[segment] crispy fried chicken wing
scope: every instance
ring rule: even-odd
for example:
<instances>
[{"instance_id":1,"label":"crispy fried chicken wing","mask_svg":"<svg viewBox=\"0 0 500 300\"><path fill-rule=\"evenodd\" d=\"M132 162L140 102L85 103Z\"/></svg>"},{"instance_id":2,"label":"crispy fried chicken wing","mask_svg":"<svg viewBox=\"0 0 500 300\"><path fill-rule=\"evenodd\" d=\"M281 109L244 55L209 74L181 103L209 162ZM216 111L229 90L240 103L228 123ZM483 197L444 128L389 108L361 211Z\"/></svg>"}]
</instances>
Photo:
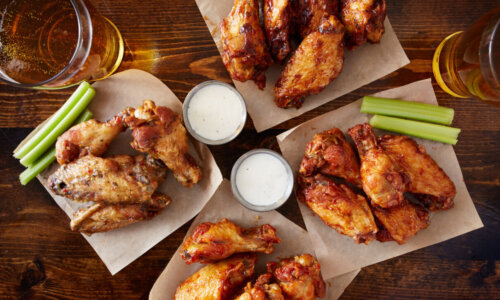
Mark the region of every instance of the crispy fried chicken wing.
<instances>
[{"instance_id":1,"label":"crispy fried chicken wing","mask_svg":"<svg viewBox=\"0 0 500 300\"><path fill-rule=\"evenodd\" d=\"M77 201L93 201L99 203L111 204L140 203L150 201L153 193L159 185L166 177L167 170L163 163L159 161L139 155L134 157L125 155L120 155L108 158L104 158L87 155L68 164L63 165L53 174L49 177L48 182L50 189L56 194Z\"/></svg>"},{"instance_id":2,"label":"crispy fried chicken wing","mask_svg":"<svg viewBox=\"0 0 500 300\"><path fill-rule=\"evenodd\" d=\"M202 176L202 172L194 159L189 153L188 137L185 128L182 123L181 116L165 106L156 106L154 102L150 100L144 100L143 105L136 109L128 108L127 111L125 121L132 131L132 135L134 139L131 145L134 149L148 154L154 158L163 161L168 168L173 171L175 177L183 186L191 187L200 180Z\"/></svg>"},{"instance_id":3,"label":"crispy fried chicken wing","mask_svg":"<svg viewBox=\"0 0 500 300\"><path fill-rule=\"evenodd\" d=\"M405 190L415 195L425 206L434 211L448 209L454 206L453 200L456 194L456 189L454 184L446 174L426 152L424 147L418 144L412 139L406 136L396 136L386 135L377 139L379 143L390 157L400 165L405 173L410 179Z\"/></svg>"},{"instance_id":4,"label":"crispy fried chicken wing","mask_svg":"<svg viewBox=\"0 0 500 300\"><path fill-rule=\"evenodd\" d=\"M354 141L357 147L361 162L361 174L363 189L373 203L383 208L389 208L399 205L404 199L403 194L405 190L406 177L397 165L382 148L377 142L371 126L368 124L360 124L348 130L349 134Z\"/></svg>"},{"instance_id":5,"label":"crispy fried chicken wing","mask_svg":"<svg viewBox=\"0 0 500 300\"><path fill-rule=\"evenodd\" d=\"M192 235L187 238L183 243L181 247L181 256L187 264L198 262L205 263L226 258L235 253L248 252L262 252L268 254L272 253L274 250L273 244L281 242L276 235L276 230L271 225L267 224L253 228L245 229L224 218L215 223L206 222L201 224L196 227Z\"/></svg>"},{"instance_id":6,"label":"crispy fried chicken wing","mask_svg":"<svg viewBox=\"0 0 500 300\"><path fill-rule=\"evenodd\" d=\"M238 254L216 263L206 265L184 281L177 289L173 299L178 300L199 299L208 300L219 300L230 299L236 291L250 279L253 274L257 258L256 254Z\"/></svg>"},{"instance_id":7,"label":"crispy fried chicken wing","mask_svg":"<svg viewBox=\"0 0 500 300\"><path fill-rule=\"evenodd\" d=\"M344 134L337 128L334 128L315 135L312 141L307 144L305 154L300 167L299 174L306 176L310 176L318 172L325 174L343 178L347 181L361 187L360 167L355 154L351 146L346 140Z\"/></svg>"},{"instance_id":8,"label":"crispy fried chicken wing","mask_svg":"<svg viewBox=\"0 0 500 300\"><path fill-rule=\"evenodd\" d=\"M293 258L283 259L278 263L273 262L267 264L268 271L273 274L274 277L278 282L283 294L285 295L286 299L295 300L313 300L317 297L321 298L325 296L326 292L326 285L320 273L320 266L316 259L311 254L303 254Z\"/></svg>"},{"instance_id":9,"label":"crispy fried chicken wing","mask_svg":"<svg viewBox=\"0 0 500 300\"><path fill-rule=\"evenodd\" d=\"M331 15L338 16L339 10L339 0L295 0L295 3L293 3L294 9L294 18L297 28L297 30L301 38L305 38L309 34L316 31L319 27L323 21L325 17L329 17Z\"/></svg>"},{"instance_id":10,"label":"crispy fried chicken wing","mask_svg":"<svg viewBox=\"0 0 500 300\"><path fill-rule=\"evenodd\" d=\"M89 234L108 231L129 225L141 221L150 219L158 215L163 208L170 204L171 200L168 196L160 193L154 193L149 201L137 204L109 205L98 203L86 208L80 210L75 213L71 223L71 230Z\"/></svg>"},{"instance_id":11,"label":"crispy fried chicken wing","mask_svg":"<svg viewBox=\"0 0 500 300\"><path fill-rule=\"evenodd\" d=\"M246 286L242 294L235 299L238 300L284 300L284 297L282 293L281 289L277 283L271 283L272 279L272 273L267 273L259 276L254 286L249 282Z\"/></svg>"},{"instance_id":12,"label":"crispy fried chicken wing","mask_svg":"<svg viewBox=\"0 0 500 300\"><path fill-rule=\"evenodd\" d=\"M367 41L374 43L379 43L385 30L384 27L384 22L386 15L386 5L385 0L341 0L341 17L346 29L346 47L351 50Z\"/></svg>"},{"instance_id":13,"label":"crispy fried chicken wing","mask_svg":"<svg viewBox=\"0 0 500 300\"><path fill-rule=\"evenodd\" d=\"M277 106L282 108L297 107L301 107L305 97L309 95L316 94L320 92L339 75L343 68L344 54L344 27L336 17L331 16L322 22L317 30L307 35L286 65L275 85L275 102Z\"/></svg>"},{"instance_id":14,"label":"crispy fried chicken wing","mask_svg":"<svg viewBox=\"0 0 500 300\"><path fill-rule=\"evenodd\" d=\"M235 0L233 7L228 17L223 20L220 26L223 50L222 59L231 77L236 80L241 81L253 80L260 89L264 88L266 83L265 72L272 61L266 42L263 30L260 26L258 0Z\"/></svg>"},{"instance_id":15,"label":"crispy fried chicken wing","mask_svg":"<svg viewBox=\"0 0 500 300\"><path fill-rule=\"evenodd\" d=\"M291 51L290 41L291 27L292 25L290 0L264 0L264 25L267 39L273 58L278 61L283 61Z\"/></svg>"},{"instance_id":16,"label":"crispy fried chicken wing","mask_svg":"<svg viewBox=\"0 0 500 300\"><path fill-rule=\"evenodd\" d=\"M340 233L348 236L354 239L356 243L362 243L369 244L375 237L378 230L374 218L366 200L363 196L355 194L350 188L343 184L338 185L328 178L320 174L318 174L313 177L304 177L299 174L298 183L299 187L297 191L297 195L298 199L305 203L313 211L328 225Z\"/></svg>"}]
</instances>

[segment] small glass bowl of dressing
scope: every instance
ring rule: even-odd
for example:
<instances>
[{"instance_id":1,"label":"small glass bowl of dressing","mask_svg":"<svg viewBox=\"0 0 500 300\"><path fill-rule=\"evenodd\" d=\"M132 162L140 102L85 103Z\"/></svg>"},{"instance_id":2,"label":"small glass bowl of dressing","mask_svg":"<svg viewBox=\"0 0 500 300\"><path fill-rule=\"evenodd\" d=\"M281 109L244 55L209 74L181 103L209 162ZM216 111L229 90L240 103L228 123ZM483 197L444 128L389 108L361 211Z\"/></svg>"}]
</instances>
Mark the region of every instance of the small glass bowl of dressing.
<instances>
[{"instance_id":1,"label":"small glass bowl of dressing","mask_svg":"<svg viewBox=\"0 0 500 300\"><path fill-rule=\"evenodd\" d=\"M247 208L254 211L270 211L279 207L285 203L291 195L294 184L294 178L292 170L287 161L279 154L273 151L266 149L256 149L248 152L243 155L237 160L232 169L231 176L231 186L233 194L240 203Z\"/></svg>"},{"instance_id":2,"label":"small glass bowl of dressing","mask_svg":"<svg viewBox=\"0 0 500 300\"><path fill-rule=\"evenodd\" d=\"M240 134L245 124L247 114L245 102L240 93L232 86L223 82L214 80L201 83L196 86L188 93L183 104L183 117L186 128L191 135L200 142L211 145L218 145L228 143Z\"/></svg>"}]
</instances>

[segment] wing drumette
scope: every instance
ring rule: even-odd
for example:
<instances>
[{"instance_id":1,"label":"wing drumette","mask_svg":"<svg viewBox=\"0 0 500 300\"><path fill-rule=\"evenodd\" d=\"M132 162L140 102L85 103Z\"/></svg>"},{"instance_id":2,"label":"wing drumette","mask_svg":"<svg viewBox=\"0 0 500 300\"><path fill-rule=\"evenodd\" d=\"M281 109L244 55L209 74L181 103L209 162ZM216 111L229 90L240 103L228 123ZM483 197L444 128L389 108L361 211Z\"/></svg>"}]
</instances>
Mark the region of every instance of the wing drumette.
<instances>
[{"instance_id":1,"label":"wing drumette","mask_svg":"<svg viewBox=\"0 0 500 300\"><path fill-rule=\"evenodd\" d=\"M331 15L338 16L339 10L339 0L296 0L293 4L294 17L298 32L301 38L305 38L309 34L313 32L317 31L323 20Z\"/></svg>"},{"instance_id":2,"label":"wing drumette","mask_svg":"<svg viewBox=\"0 0 500 300\"><path fill-rule=\"evenodd\" d=\"M368 40L370 43L378 43L380 40L385 30L383 25L386 15L386 5L385 0L341 0L341 17L346 29L346 47L351 50L362 44Z\"/></svg>"},{"instance_id":3,"label":"wing drumette","mask_svg":"<svg viewBox=\"0 0 500 300\"><path fill-rule=\"evenodd\" d=\"M291 11L290 0L264 0L264 24L268 43L270 46L270 50L274 58L278 61L283 61L290 52L291 51L290 40L290 36L292 23L291 18Z\"/></svg>"},{"instance_id":4,"label":"wing drumette","mask_svg":"<svg viewBox=\"0 0 500 300\"><path fill-rule=\"evenodd\" d=\"M285 299L282 293L281 289L277 283L271 283L272 279L272 274L267 273L259 276L254 286L249 282L245 288L244 293L237 297L236 300L283 300Z\"/></svg>"}]
</instances>

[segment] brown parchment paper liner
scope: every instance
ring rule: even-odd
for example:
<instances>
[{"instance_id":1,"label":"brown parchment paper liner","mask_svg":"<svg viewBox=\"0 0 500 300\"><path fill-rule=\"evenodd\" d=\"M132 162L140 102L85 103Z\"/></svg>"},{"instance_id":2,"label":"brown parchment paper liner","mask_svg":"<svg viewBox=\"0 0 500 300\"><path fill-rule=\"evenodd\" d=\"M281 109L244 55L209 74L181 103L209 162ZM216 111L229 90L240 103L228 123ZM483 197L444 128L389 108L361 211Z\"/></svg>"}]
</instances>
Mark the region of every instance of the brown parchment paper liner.
<instances>
[{"instance_id":1,"label":"brown parchment paper liner","mask_svg":"<svg viewBox=\"0 0 500 300\"><path fill-rule=\"evenodd\" d=\"M190 235L196 226L203 222L215 222L225 217L239 225L246 227L259 226L263 224L270 224L277 229L277 235L281 240L280 244L275 245L275 250L271 255L259 254L256 271L257 275L265 272L265 263L272 261L276 261L280 259L305 253L309 253L314 255L314 249L311 244L308 233L276 211L260 213L249 210L239 204L232 194L229 180L225 179L216 192L191 225L186 236ZM186 279L203 266L198 263L186 265L180 257L179 248L170 261L155 283L150 293L149 299L172 299L177 287ZM344 290L356 276L359 270L355 270L341 276L327 280L327 296L323 299L336 299L342 294ZM324 268L321 266L323 273Z\"/></svg>"},{"instance_id":2,"label":"brown parchment paper liner","mask_svg":"<svg viewBox=\"0 0 500 300\"><path fill-rule=\"evenodd\" d=\"M428 153L448 175L456 186L457 192L455 200L455 207L449 210L430 214L430 224L428 228L421 231L404 245L399 245L395 242L382 243L375 241L368 245L358 245L350 238L340 234L326 225L305 205L299 201L299 206L319 260L324 270L325 277L336 276L431 245L441 242L479 228L483 226L465 185L460 167L452 146L432 141L415 138L417 142L425 147ZM314 134L335 127L341 129L350 140L346 130L354 125L370 121L371 115L360 113L361 99L334 111L325 114L300 125L282 134L277 137L280 148L284 156L290 163L296 174L304 153L306 144L313 138ZM423 102L431 104L437 104L430 78L375 94L376 96ZM387 132L375 130L377 136Z\"/></svg>"},{"instance_id":3,"label":"brown parchment paper liner","mask_svg":"<svg viewBox=\"0 0 500 300\"><path fill-rule=\"evenodd\" d=\"M300 115L323 104L359 88L408 64L409 60L404 51L388 19L384 23L386 31L380 44L365 44L351 52L346 50L343 70L340 76L319 94L308 97L300 109L284 109L276 107L274 103L274 86L283 67L277 64L273 64L266 73L267 79L265 91L259 90L253 81L241 82L235 80L234 84L246 100L247 110L252 119L258 133ZM219 51L222 50L219 25L231 10L234 0L195 0Z\"/></svg>"},{"instance_id":4,"label":"brown parchment paper liner","mask_svg":"<svg viewBox=\"0 0 500 300\"><path fill-rule=\"evenodd\" d=\"M190 152L203 169L203 179L191 189L181 186L169 171L167 180L157 189L172 197L172 203L168 206L154 219L133 224L110 232L94 234L90 237L82 234L87 240L113 275L136 259L196 215L208 201L222 181L222 175L208 147L195 141L190 144ZM96 120L106 121L128 106L139 107L144 99L154 100L157 105L167 106L178 113L182 113L182 104L172 91L158 79L151 74L138 70L129 70L92 84L96 91L96 95L89 107L93 113ZM49 193L70 218L76 210L83 206L88 206L90 203L78 203L52 193L49 189L47 183L48 177L60 167L56 162L37 177ZM105 156L120 154L140 154L131 148L130 143L132 139L129 131L120 134L110 147ZM68 218L68 229L70 221Z\"/></svg>"}]
</instances>

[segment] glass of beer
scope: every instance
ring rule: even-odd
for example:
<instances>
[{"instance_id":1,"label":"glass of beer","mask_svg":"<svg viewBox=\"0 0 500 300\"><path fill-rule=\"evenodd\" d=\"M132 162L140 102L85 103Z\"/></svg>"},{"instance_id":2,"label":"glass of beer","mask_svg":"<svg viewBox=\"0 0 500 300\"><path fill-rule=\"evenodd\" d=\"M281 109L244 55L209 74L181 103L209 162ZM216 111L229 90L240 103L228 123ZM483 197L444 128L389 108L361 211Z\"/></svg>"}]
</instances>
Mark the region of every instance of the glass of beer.
<instances>
[{"instance_id":1,"label":"glass of beer","mask_svg":"<svg viewBox=\"0 0 500 300\"><path fill-rule=\"evenodd\" d=\"M113 23L99 14L87 0L11 0L0 2L0 80L15 86L28 88L49 89L65 88L79 83L84 80L100 80L112 74L119 66L123 57L124 48L121 34Z\"/></svg>"},{"instance_id":2,"label":"glass of beer","mask_svg":"<svg viewBox=\"0 0 500 300\"><path fill-rule=\"evenodd\" d=\"M436 50L433 60L433 72L437 82L442 89L452 96L460 98L469 98L473 97L479 99L496 106L500 106L500 5L481 17L466 32L457 32L449 36L443 40Z\"/></svg>"}]
</instances>

